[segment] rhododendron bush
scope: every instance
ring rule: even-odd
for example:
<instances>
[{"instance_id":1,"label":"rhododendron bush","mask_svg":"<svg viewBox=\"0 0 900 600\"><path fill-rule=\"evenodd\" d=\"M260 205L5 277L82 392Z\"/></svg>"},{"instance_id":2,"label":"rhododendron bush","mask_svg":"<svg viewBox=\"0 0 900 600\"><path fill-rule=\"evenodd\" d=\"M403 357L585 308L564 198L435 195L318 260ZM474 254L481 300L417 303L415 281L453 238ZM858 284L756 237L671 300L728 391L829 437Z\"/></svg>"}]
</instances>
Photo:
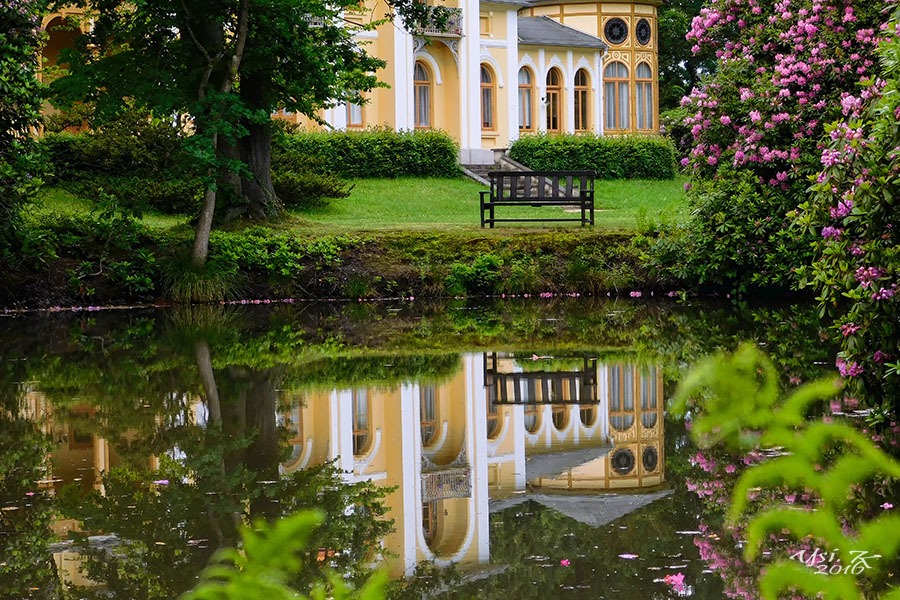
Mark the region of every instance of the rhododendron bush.
<instances>
[{"instance_id":1,"label":"rhododendron bush","mask_svg":"<svg viewBox=\"0 0 900 600\"><path fill-rule=\"evenodd\" d=\"M846 119L828 127L828 144L819 153L823 170L819 174L811 201L803 206L797 220L800 231L819 236L815 246L817 259L811 268L803 269L801 283L812 286L819 292L823 315L827 312L836 319L835 331L843 347L836 364L850 389L873 404L885 403L896 410L900 391L898 364L900 360L900 318L898 290L900 222L900 110L900 10L895 9L893 18L880 34L885 38L879 50L881 61L880 76L843 98L842 105Z\"/></svg>"},{"instance_id":2,"label":"rhododendron bush","mask_svg":"<svg viewBox=\"0 0 900 600\"><path fill-rule=\"evenodd\" d=\"M797 208L806 196L810 176L820 171L821 144L826 124L840 117L858 90L859 83L877 71L875 56L884 3L868 0L710 0L695 20L687 37L695 42L695 51L713 47L719 61L717 71L681 101L687 115L683 125L688 134L689 155L681 162L692 171L689 195L694 215L683 236L674 241L662 240L657 249L676 276L700 283L745 287L791 284L793 268L811 262L810 239L789 230L788 212Z\"/></svg>"}]
</instances>

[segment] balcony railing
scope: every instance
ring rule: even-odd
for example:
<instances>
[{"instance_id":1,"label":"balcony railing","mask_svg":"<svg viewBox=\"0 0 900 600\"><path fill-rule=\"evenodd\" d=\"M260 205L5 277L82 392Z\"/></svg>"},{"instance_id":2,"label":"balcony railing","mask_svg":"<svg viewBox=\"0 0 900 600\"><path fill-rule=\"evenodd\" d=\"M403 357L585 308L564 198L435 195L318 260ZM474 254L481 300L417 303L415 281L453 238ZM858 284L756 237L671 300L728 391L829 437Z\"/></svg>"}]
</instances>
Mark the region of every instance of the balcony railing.
<instances>
[{"instance_id":1,"label":"balcony railing","mask_svg":"<svg viewBox=\"0 0 900 600\"><path fill-rule=\"evenodd\" d=\"M424 503L453 498L464 498L471 497L471 491L470 472L468 468L452 468L438 471L426 472L421 474L422 492L422 499Z\"/></svg>"},{"instance_id":2,"label":"balcony railing","mask_svg":"<svg viewBox=\"0 0 900 600\"><path fill-rule=\"evenodd\" d=\"M438 25L435 19L431 24L419 28L417 32L420 35L432 37L458 37L463 35L463 21L462 10L457 8L448 8L450 15L443 25Z\"/></svg>"}]
</instances>

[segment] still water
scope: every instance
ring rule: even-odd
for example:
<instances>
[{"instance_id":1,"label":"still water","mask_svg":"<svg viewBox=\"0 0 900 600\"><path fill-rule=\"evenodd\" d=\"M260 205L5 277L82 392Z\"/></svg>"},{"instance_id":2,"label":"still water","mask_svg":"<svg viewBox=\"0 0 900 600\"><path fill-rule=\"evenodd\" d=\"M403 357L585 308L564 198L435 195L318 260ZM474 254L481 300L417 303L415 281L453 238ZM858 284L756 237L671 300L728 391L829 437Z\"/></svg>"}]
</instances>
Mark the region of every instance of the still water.
<instances>
[{"instance_id":1,"label":"still water","mask_svg":"<svg viewBox=\"0 0 900 600\"><path fill-rule=\"evenodd\" d=\"M174 598L192 586L216 549L235 544L242 525L316 506L326 510L326 520L307 553L297 587L303 591L328 568L360 581L377 565L391 573L391 597L506 598L651 598L736 596L735 567L709 555L722 516L688 490L694 452L685 424L666 415L666 401L686 368L701 356L751 340L768 350L788 381L804 381L818 374L831 355L812 308L572 300L564 303L507 302L484 305L274 305L254 307L29 315L4 319L0 335L0 473L0 594L13 598ZM663 579L681 573L684 586L676 590Z\"/></svg>"}]
</instances>

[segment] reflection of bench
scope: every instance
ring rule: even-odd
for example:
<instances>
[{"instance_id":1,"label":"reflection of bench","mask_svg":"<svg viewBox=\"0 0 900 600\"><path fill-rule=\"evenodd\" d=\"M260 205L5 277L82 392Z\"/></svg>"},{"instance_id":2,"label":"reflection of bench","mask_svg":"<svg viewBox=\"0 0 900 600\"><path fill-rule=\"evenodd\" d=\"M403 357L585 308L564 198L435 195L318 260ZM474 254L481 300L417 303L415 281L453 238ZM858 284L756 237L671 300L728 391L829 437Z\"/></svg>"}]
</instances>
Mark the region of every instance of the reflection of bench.
<instances>
[{"instance_id":1,"label":"reflection of bench","mask_svg":"<svg viewBox=\"0 0 900 600\"><path fill-rule=\"evenodd\" d=\"M597 383L597 358L582 357L582 370L555 371L510 372L501 370L498 353L484 353L484 384L488 391L488 396L493 404L594 404L599 403Z\"/></svg>"},{"instance_id":2,"label":"reflection of bench","mask_svg":"<svg viewBox=\"0 0 900 600\"><path fill-rule=\"evenodd\" d=\"M505 171L489 172L490 190L480 192L481 208L481 226L488 224L491 229L496 222L581 222L582 226L594 224L594 185L595 171ZM543 206L574 207L580 209L580 217L513 218L495 218L495 208L504 206Z\"/></svg>"}]
</instances>

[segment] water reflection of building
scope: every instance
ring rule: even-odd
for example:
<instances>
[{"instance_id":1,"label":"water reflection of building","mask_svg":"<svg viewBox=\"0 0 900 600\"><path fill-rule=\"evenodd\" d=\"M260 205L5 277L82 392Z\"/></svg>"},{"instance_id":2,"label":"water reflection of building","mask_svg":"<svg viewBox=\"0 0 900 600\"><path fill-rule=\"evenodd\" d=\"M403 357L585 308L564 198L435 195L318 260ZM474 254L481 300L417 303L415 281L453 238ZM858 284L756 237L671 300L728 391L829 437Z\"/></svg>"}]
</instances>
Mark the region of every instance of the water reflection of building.
<instances>
[{"instance_id":1,"label":"water reflection of building","mask_svg":"<svg viewBox=\"0 0 900 600\"><path fill-rule=\"evenodd\" d=\"M398 488L387 498L396 530L383 543L397 558L390 561L393 574L408 573L422 560L475 566L489 561L488 519L492 501L535 493L624 491L637 488L652 489L664 483L662 380L657 367L626 364L599 364L592 358L517 357L491 353L464 357L459 372L449 381L437 384L409 383L392 388L356 388L295 394L283 421L293 432L291 459L282 465L285 473L333 459L347 472L347 481L368 480Z\"/></svg>"},{"instance_id":2,"label":"water reflection of building","mask_svg":"<svg viewBox=\"0 0 900 600\"><path fill-rule=\"evenodd\" d=\"M456 374L447 381L408 383L392 386L282 392L280 421L290 433L291 454L280 468L286 474L335 460L349 482L366 480L395 489L386 498L396 529L383 540L393 575L408 573L422 560L473 568L489 562L489 514L530 497L574 517L596 525L623 512L608 503L609 491L653 490L664 483L662 379L657 366L600 362L593 357L523 357L490 353L464 356ZM81 480L86 488L103 491L100 474L119 460L107 440L78 433L77 417L90 418L90 407L70 408L67 423L54 426L59 445L52 461L53 479L46 486ZM71 551L54 555L66 581L87 584L77 572L78 555ZM197 398L184 418L201 425L206 422L204 404ZM39 392L30 396L35 417L49 410ZM55 527L61 535L78 524L59 521Z\"/></svg>"}]
</instances>

